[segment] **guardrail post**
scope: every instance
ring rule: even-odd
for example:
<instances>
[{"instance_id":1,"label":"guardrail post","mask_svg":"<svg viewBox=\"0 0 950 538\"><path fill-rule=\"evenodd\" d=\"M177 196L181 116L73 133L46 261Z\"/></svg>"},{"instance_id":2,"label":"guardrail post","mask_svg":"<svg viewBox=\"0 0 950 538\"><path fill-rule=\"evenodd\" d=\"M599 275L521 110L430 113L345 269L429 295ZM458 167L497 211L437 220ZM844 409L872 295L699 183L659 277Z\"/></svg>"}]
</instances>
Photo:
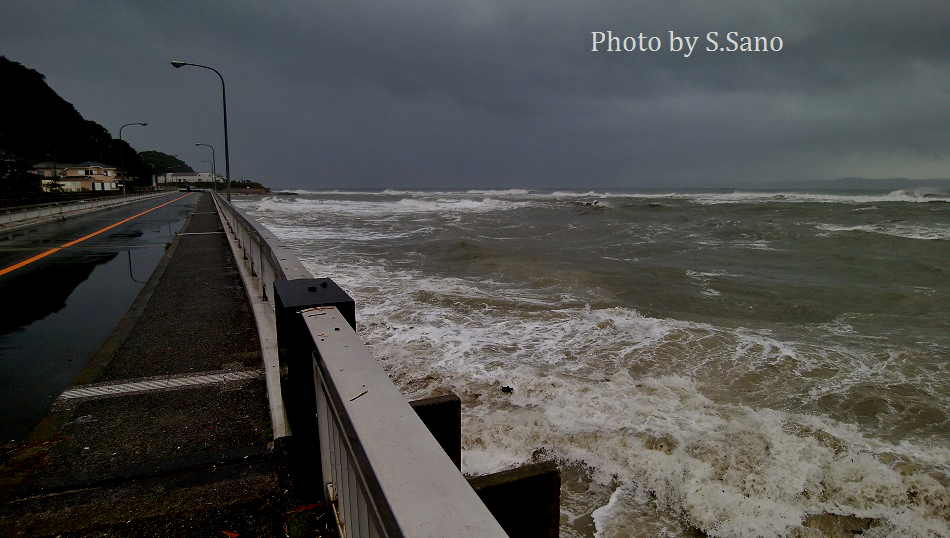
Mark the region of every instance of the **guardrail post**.
<instances>
[{"instance_id":1,"label":"guardrail post","mask_svg":"<svg viewBox=\"0 0 950 538\"><path fill-rule=\"evenodd\" d=\"M461 470L461 400L456 394L441 396L423 399L409 402L411 406L459 470Z\"/></svg>"},{"instance_id":2,"label":"guardrail post","mask_svg":"<svg viewBox=\"0 0 950 538\"><path fill-rule=\"evenodd\" d=\"M329 278L319 279L274 280L274 292L278 353L281 369L281 383L284 403L292 437L288 452L296 498L303 500L324 498L322 483L318 427L316 415L316 395L312 368L313 354L313 341L300 312L322 306L336 306L350 325L355 328L355 303L351 297Z\"/></svg>"},{"instance_id":3,"label":"guardrail post","mask_svg":"<svg viewBox=\"0 0 950 538\"><path fill-rule=\"evenodd\" d=\"M546 461L488 475L469 479L470 484L508 535L526 538L558 538L560 517L560 472L555 461Z\"/></svg>"}]
</instances>

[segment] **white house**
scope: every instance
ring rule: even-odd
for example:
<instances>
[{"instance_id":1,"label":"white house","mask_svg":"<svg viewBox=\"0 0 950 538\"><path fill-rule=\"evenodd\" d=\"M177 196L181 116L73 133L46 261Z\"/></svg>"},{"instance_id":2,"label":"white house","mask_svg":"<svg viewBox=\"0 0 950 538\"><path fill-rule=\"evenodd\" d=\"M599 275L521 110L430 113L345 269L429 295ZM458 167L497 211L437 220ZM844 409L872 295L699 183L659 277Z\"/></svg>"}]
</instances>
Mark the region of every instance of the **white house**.
<instances>
[{"instance_id":1,"label":"white house","mask_svg":"<svg viewBox=\"0 0 950 538\"><path fill-rule=\"evenodd\" d=\"M215 177L210 173L204 172L198 173L167 173L156 178L157 185L176 185L183 184L206 183L211 183ZM222 176L217 176L217 181L223 181Z\"/></svg>"}]
</instances>

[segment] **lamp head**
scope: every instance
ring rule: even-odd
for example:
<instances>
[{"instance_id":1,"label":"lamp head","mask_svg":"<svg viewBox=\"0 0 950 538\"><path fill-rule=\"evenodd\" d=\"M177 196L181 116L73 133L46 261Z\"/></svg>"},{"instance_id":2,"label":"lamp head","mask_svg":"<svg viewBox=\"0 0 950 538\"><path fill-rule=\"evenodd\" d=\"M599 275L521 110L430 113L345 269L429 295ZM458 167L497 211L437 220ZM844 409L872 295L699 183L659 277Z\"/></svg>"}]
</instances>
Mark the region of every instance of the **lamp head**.
<instances>
[{"instance_id":1,"label":"lamp head","mask_svg":"<svg viewBox=\"0 0 950 538\"><path fill-rule=\"evenodd\" d=\"M171 63L175 68L179 68L186 64L186 62L178 61L172 61Z\"/></svg>"}]
</instances>

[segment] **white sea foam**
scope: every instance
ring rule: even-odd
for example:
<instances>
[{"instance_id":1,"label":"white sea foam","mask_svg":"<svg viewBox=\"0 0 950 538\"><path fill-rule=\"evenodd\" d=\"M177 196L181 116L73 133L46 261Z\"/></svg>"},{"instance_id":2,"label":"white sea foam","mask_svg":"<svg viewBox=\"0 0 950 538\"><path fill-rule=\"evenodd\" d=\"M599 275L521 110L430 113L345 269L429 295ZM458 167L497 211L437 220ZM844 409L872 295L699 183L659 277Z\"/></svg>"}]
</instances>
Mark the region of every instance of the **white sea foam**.
<instances>
[{"instance_id":1,"label":"white sea foam","mask_svg":"<svg viewBox=\"0 0 950 538\"><path fill-rule=\"evenodd\" d=\"M719 193L709 193L690 195L672 195L672 197L680 197L687 198L697 203L714 204L731 204L755 202L782 203L829 203L862 204L892 202L910 202L914 203L941 202L950 202L950 195L946 194L939 196L923 196L916 193L904 191L895 191L890 193L870 194L851 194L792 192L738 192L725 194Z\"/></svg>"},{"instance_id":2,"label":"white sea foam","mask_svg":"<svg viewBox=\"0 0 950 538\"><path fill-rule=\"evenodd\" d=\"M623 487L618 487L611 495L607 504L593 511L592 515L595 526L595 538L606 538L604 529L608 525L607 520L611 519L614 515L620 502L619 500L624 491Z\"/></svg>"},{"instance_id":3,"label":"white sea foam","mask_svg":"<svg viewBox=\"0 0 950 538\"><path fill-rule=\"evenodd\" d=\"M482 190L474 189L465 192L468 194L484 195L493 196L522 196L527 195L531 192L526 189L515 189L493 190Z\"/></svg>"},{"instance_id":4,"label":"white sea foam","mask_svg":"<svg viewBox=\"0 0 950 538\"><path fill-rule=\"evenodd\" d=\"M895 202L925 203L930 202L950 202L950 193L929 188L896 190L891 192L869 193L846 193L830 191L809 192L805 191L764 191L742 190L726 192L681 191L649 192L629 190L567 190L541 191L517 188L507 189L431 190L396 189L391 188L377 191L367 190L356 191L343 189L329 190L293 190L297 194L315 198L338 197L410 197L415 198L481 196L523 199L658 199L689 200L697 203L724 204L764 202L773 203L784 203L819 202L861 204Z\"/></svg>"},{"instance_id":5,"label":"white sea foam","mask_svg":"<svg viewBox=\"0 0 950 538\"><path fill-rule=\"evenodd\" d=\"M551 197L556 198L581 198L585 199L596 198L619 197L638 197L642 195L631 193L619 193L599 192L590 190L585 192L575 191L555 191L550 194Z\"/></svg>"},{"instance_id":6,"label":"white sea foam","mask_svg":"<svg viewBox=\"0 0 950 538\"><path fill-rule=\"evenodd\" d=\"M489 197L473 198L415 197L414 196L379 199L365 199L315 198L311 197L294 199L290 201L277 197L267 197L258 202L255 210L265 214L271 212L304 216L310 213L384 217L420 213L471 212L484 212L513 210L529 206L532 203L525 201L512 201Z\"/></svg>"},{"instance_id":7,"label":"white sea foam","mask_svg":"<svg viewBox=\"0 0 950 538\"><path fill-rule=\"evenodd\" d=\"M490 305L491 286L455 280L439 282L417 276L400 278L396 287L378 291L390 299L363 308L364 335L379 359L410 398L451 391L461 396L466 407L464 468L477 475L520 464L538 450L564 461L581 462L592 469L594 481L603 484L619 483L624 490L644 494L657 509L679 515L711 536L782 536L801 526L808 516L839 514L871 518L890 529L924 536L928 528L944 532L950 508L940 502L949 492L939 479L950 471L948 450L914 445L891 445L866 438L858 429L819 417L716 402L705 396L700 385L684 375L662 375L648 366L642 376L638 361L650 362L657 349L680 340L692 330L716 330L670 320L649 319L627 310L562 309L534 320L505 316L503 305ZM795 358L799 352L783 343L754 335L747 339L752 346L734 348L739 361L760 354L760 362ZM931 473L919 471L904 475L895 466L880 460L887 454L896 461L932 461ZM598 532L604 533L622 516L614 513L619 492L612 505L596 513ZM465 299L485 299L484 312L456 306ZM532 297L505 297L511 310ZM504 384L515 390L508 396L498 390ZM684 360L682 366L700 367L695 360Z\"/></svg>"},{"instance_id":8,"label":"white sea foam","mask_svg":"<svg viewBox=\"0 0 950 538\"><path fill-rule=\"evenodd\" d=\"M858 205L894 202L924 203L933 202L950 202L950 193L933 193L925 195L919 192L907 191L896 191L885 193L854 194L850 193L814 192L789 191L785 192L754 191L738 191L727 193L661 193L633 196L656 199L665 198L687 200L695 203L712 205L721 204L765 203L774 204L823 203ZM622 196L627 198L628 194L617 194L605 193L604 197Z\"/></svg>"},{"instance_id":9,"label":"white sea foam","mask_svg":"<svg viewBox=\"0 0 950 538\"><path fill-rule=\"evenodd\" d=\"M651 193L624 191L592 191L583 192L577 191L555 191L549 195L554 198L579 199L639 199L652 200L659 199L686 200L701 204L775 203L835 203L858 204L897 202L925 203L930 202L950 202L950 193L935 191L914 191L900 190L886 193L862 194L852 194L824 192L778 191L740 191L724 193L720 192L661 192Z\"/></svg>"},{"instance_id":10,"label":"white sea foam","mask_svg":"<svg viewBox=\"0 0 950 538\"><path fill-rule=\"evenodd\" d=\"M950 202L950 194L918 191L898 191L876 194L842 194L832 193L736 191L727 193L713 192L646 193L627 191L566 191L540 192L523 189L451 191L427 191L387 189L383 191L299 191L300 197L265 197L258 205L257 210L283 212L328 211L338 214L364 215L395 215L417 213L506 211L561 201L596 200L602 207L614 207L610 200L681 200L703 205L759 203L791 204L802 203L833 203L859 205L892 202L924 203L937 201ZM949 232L946 228L922 229L898 226L869 226L855 229L922 239L946 239ZM767 241L752 241L748 246L755 249L771 249ZM830 232L841 231L831 228Z\"/></svg>"},{"instance_id":11,"label":"white sea foam","mask_svg":"<svg viewBox=\"0 0 950 538\"><path fill-rule=\"evenodd\" d=\"M448 211L481 212L518 209L529 205L524 202L514 202L487 197L480 199L454 199L448 198L426 199L409 198L400 200L399 204L405 207L409 207L422 212L444 212Z\"/></svg>"},{"instance_id":12,"label":"white sea foam","mask_svg":"<svg viewBox=\"0 0 950 538\"><path fill-rule=\"evenodd\" d=\"M709 297L716 297L721 296L721 292L716 290L711 287L709 282L710 278L727 276L736 276L734 275L728 275L724 273L712 272L700 272L688 270L686 275L699 282L702 287L700 294Z\"/></svg>"},{"instance_id":13,"label":"white sea foam","mask_svg":"<svg viewBox=\"0 0 950 538\"><path fill-rule=\"evenodd\" d=\"M292 192L298 195L318 197L363 196L367 196L378 195L382 196L386 194L384 191L372 190L360 190L338 189L289 189L284 192Z\"/></svg>"},{"instance_id":14,"label":"white sea foam","mask_svg":"<svg viewBox=\"0 0 950 538\"><path fill-rule=\"evenodd\" d=\"M894 236L910 239L933 240L950 240L950 225L933 224L921 225L914 225L903 222L886 222L882 223L848 226L823 223L813 224L816 228L823 231L825 236L836 234L854 232L860 232Z\"/></svg>"},{"instance_id":15,"label":"white sea foam","mask_svg":"<svg viewBox=\"0 0 950 538\"><path fill-rule=\"evenodd\" d=\"M565 485L563 536L585 536L585 520L597 536L683 536L690 525L712 536L811 536L806 526L848 515L873 520L863 536L948 536L950 451L943 443L908 439L892 442L857 423L837 418L822 406L824 399L860 393L882 394L908 386L943 408L950 405L945 388L946 367L921 365L882 338L860 334L849 316L809 327L809 334L791 336L766 330L646 316L628 307L592 308L568 292L526 289L515 282L434 274L419 268L394 270L389 259L368 256L346 236L361 234L372 241L409 233L430 234L436 229L431 219L417 219L420 226L375 226L388 219L459 212L467 215L530 203L535 194L447 194L391 192L375 197L287 201L265 198L255 210L277 234L298 248L302 259L316 276L331 276L356 298L361 336L409 399L453 391L464 400L464 470L477 475L516 466L539 454L588 471L592 486ZM715 297L714 283L742 277L728 271L700 269L687 272L707 297ZM543 195L591 197L597 193ZM914 412L915 400L903 400Z\"/></svg>"}]
</instances>

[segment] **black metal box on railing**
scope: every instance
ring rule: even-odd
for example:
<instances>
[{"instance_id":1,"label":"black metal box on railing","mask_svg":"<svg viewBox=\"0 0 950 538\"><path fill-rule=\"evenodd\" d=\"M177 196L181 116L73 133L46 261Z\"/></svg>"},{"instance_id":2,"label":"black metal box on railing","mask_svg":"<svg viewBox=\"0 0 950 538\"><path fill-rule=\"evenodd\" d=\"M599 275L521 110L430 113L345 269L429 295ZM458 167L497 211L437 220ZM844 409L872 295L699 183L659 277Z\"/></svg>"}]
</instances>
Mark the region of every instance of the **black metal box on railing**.
<instances>
[{"instance_id":1,"label":"black metal box on railing","mask_svg":"<svg viewBox=\"0 0 950 538\"><path fill-rule=\"evenodd\" d=\"M279 319L283 310L290 310L286 314L295 314L305 309L323 306L335 306L349 323L354 330L356 330L355 314L355 301L330 278L280 280L274 281L274 288L276 300L275 307Z\"/></svg>"},{"instance_id":2,"label":"black metal box on railing","mask_svg":"<svg viewBox=\"0 0 950 538\"><path fill-rule=\"evenodd\" d=\"M319 475L320 470L318 425L316 417L316 398L312 367L313 343L300 312L313 308L335 306L355 331L355 301L330 278L316 279L274 280L274 292L278 354L282 372L281 383L287 419L294 439L295 453L300 458L315 458L308 461L293 459L298 461L297 469L303 479L301 483L317 485L317 489L312 495L321 496ZM306 492L298 491L299 495L307 496Z\"/></svg>"}]
</instances>

